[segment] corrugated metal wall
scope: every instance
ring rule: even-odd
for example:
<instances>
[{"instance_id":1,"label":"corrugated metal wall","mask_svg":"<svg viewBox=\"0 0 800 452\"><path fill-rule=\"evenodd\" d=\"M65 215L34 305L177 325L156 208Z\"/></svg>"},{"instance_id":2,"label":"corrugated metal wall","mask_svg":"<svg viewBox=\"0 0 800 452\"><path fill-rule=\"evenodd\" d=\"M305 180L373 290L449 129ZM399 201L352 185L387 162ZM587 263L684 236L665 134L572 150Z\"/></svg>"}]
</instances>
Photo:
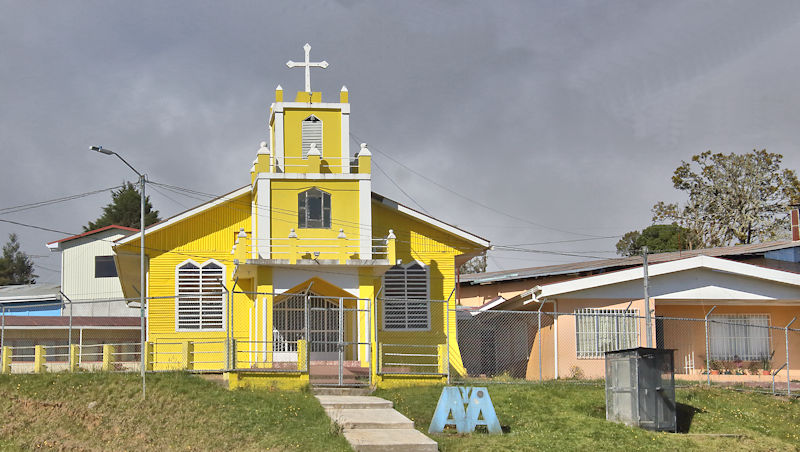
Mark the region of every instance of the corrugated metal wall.
<instances>
[{"instance_id":1,"label":"corrugated metal wall","mask_svg":"<svg viewBox=\"0 0 800 452\"><path fill-rule=\"evenodd\" d=\"M124 236L115 230L107 230L68 242L62 252L62 290L72 301L85 300L118 299L123 297L120 281L118 277L111 277L95 278L95 256L114 256L113 241ZM139 316L138 310L129 308L123 301L118 302L77 304L73 305L73 315L84 316Z\"/></svg>"}]
</instances>

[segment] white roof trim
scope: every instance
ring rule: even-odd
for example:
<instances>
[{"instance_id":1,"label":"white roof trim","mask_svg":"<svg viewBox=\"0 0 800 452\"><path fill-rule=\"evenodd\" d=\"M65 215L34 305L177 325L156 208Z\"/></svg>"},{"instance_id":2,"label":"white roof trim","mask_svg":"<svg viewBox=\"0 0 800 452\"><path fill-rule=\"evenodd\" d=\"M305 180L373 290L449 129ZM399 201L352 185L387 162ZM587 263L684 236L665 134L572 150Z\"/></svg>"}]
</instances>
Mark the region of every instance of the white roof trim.
<instances>
[{"instance_id":1,"label":"white roof trim","mask_svg":"<svg viewBox=\"0 0 800 452\"><path fill-rule=\"evenodd\" d=\"M380 195L381 200L377 202L394 209L402 213L430 224L449 233L460 237L466 240L480 245L487 248L490 248L490 242L484 239L452 226L425 214L416 211Z\"/></svg>"},{"instance_id":2,"label":"white roof trim","mask_svg":"<svg viewBox=\"0 0 800 452\"><path fill-rule=\"evenodd\" d=\"M12 296L0 297L0 304L19 303L42 302L54 301L53 306L58 306L57 302L61 302L59 293L54 293L52 294L42 295L16 296Z\"/></svg>"},{"instance_id":3,"label":"white roof trim","mask_svg":"<svg viewBox=\"0 0 800 452\"><path fill-rule=\"evenodd\" d=\"M800 274L761 267L755 265L702 255L689 258L655 264L648 266L648 273L651 277L699 268L704 268L800 287ZM643 271L641 266L635 268L609 273L549 284L541 286L541 293L534 294L535 288L528 290L517 296L521 298L532 297L522 303L526 304L550 297L610 285L636 280L643 278Z\"/></svg>"},{"instance_id":4,"label":"white roof trim","mask_svg":"<svg viewBox=\"0 0 800 452\"><path fill-rule=\"evenodd\" d=\"M503 296L498 296L497 298L483 305L478 308L478 312L471 312L473 316L480 312L484 312L485 311L490 310L503 303L507 301Z\"/></svg>"},{"instance_id":5,"label":"white roof trim","mask_svg":"<svg viewBox=\"0 0 800 452\"><path fill-rule=\"evenodd\" d=\"M216 206L250 192L252 186L248 185L224 195L213 200L189 210L175 216L146 229L145 234L151 233L172 225L193 216L208 210ZM141 233L139 232L123 238L117 241L118 245L128 243L139 238Z\"/></svg>"}]
</instances>

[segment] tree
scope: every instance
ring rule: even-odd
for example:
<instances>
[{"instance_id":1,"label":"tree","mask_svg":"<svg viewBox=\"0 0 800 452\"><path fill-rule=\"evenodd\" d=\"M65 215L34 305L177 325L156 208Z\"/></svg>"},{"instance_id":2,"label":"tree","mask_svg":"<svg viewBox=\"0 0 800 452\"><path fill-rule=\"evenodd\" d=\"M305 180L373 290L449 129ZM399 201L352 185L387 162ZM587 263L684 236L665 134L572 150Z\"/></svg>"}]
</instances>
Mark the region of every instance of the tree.
<instances>
[{"instance_id":1,"label":"tree","mask_svg":"<svg viewBox=\"0 0 800 452\"><path fill-rule=\"evenodd\" d=\"M127 227L140 228L141 197L139 192L132 183L127 182L119 189L112 192L112 202L103 208L103 214L96 220L83 227L84 231L88 231L100 228L114 224ZM158 211L153 210L148 195L145 198L145 225L149 226L159 221Z\"/></svg>"},{"instance_id":2,"label":"tree","mask_svg":"<svg viewBox=\"0 0 800 452\"><path fill-rule=\"evenodd\" d=\"M676 251L696 248L699 241L694 233L690 230L673 223L667 225L659 224L650 226L640 231L633 231L626 233L616 245L617 250L617 254L624 256L640 255L642 247L647 246L650 252L663 252Z\"/></svg>"},{"instance_id":3,"label":"tree","mask_svg":"<svg viewBox=\"0 0 800 452\"><path fill-rule=\"evenodd\" d=\"M800 183L794 170L781 169L782 154L768 153L765 149L744 154L724 154L707 151L692 157L691 162L684 161L675 171L672 180L675 188L687 193L688 201L683 205L660 202L653 207L653 222L673 222L692 231L702 245L707 247L728 246L735 240L742 244L778 239L788 232L788 205L800 202Z\"/></svg>"},{"instance_id":4,"label":"tree","mask_svg":"<svg viewBox=\"0 0 800 452\"><path fill-rule=\"evenodd\" d=\"M463 264L459 268L459 274L482 273L486 271L487 267L487 256L486 252L484 252L472 258Z\"/></svg>"},{"instance_id":5,"label":"tree","mask_svg":"<svg viewBox=\"0 0 800 452\"><path fill-rule=\"evenodd\" d=\"M0 257L0 285L35 284L35 279L38 275L33 274L34 269L32 260L28 255L20 250L20 245L16 234L9 234L9 241L3 246L2 257Z\"/></svg>"}]
</instances>

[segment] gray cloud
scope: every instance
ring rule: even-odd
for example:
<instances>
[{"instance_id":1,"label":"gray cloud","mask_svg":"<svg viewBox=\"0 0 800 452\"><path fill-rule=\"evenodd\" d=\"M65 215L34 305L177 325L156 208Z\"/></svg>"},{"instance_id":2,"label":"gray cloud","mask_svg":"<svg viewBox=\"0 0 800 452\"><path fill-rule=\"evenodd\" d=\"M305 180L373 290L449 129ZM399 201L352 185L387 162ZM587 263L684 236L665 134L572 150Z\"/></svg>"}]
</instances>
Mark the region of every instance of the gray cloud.
<instances>
[{"instance_id":1,"label":"gray cloud","mask_svg":"<svg viewBox=\"0 0 800 452\"><path fill-rule=\"evenodd\" d=\"M0 148L4 163L0 170L0 208L111 186L133 177L120 163L85 150L96 143L119 151L153 180L219 194L248 183L248 169L266 129L267 111L278 83L291 93L302 88L302 71L285 69L285 60L302 58L302 43L312 43L312 58L329 60L331 67L312 76L313 86L330 100L346 84L351 94L353 132L376 148L464 195L508 213L569 233L535 227L484 209L433 186L376 153L375 161L421 205L439 218L463 226L498 243L530 243L583 238L576 234L615 235L648 225L653 202L679 199L668 178L681 160L701 151L742 152L758 147L785 154L785 166L800 168L800 153L796 153L800 66L796 43L800 41L799 5L775 2L768 8L749 2L704 3L582 2L404 2L386 3L349 1L295 4L251 2L3 2L0 22ZM97 216L110 197L98 195L2 218L73 232ZM17 231L28 253L48 256L43 244L60 235L0 223L0 238ZM506 268L547 264L576 258L526 253L496 253L492 265ZM612 254L615 239L538 246L543 249ZM177 195L151 192L157 208L167 216L197 202ZM57 258L36 258L42 280L57 281ZM378 172L375 190L414 205Z\"/></svg>"}]
</instances>

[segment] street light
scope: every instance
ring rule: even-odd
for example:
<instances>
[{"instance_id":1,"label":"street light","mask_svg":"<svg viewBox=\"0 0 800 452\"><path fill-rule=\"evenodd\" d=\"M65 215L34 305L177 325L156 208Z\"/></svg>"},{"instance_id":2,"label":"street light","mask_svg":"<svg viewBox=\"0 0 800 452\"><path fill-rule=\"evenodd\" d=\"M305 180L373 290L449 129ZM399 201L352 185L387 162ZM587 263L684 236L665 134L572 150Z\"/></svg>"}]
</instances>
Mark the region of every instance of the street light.
<instances>
[{"instance_id":1,"label":"street light","mask_svg":"<svg viewBox=\"0 0 800 452\"><path fill-rule=\"evenodd\" d=\"M127 166L139 176L140 188L140 281L140 304L141 338L140 350L141 364L142 390L143 400L145 397L145 357L146 353L145 348L145 304L146 300L145 287L146 282L145 271L145 185L146 177L129 164L124 158L112 150L104 148L101 146L91 146L89 150L98 152L105 155L113 155L117 157Z\"/></svg>"}]
</instances>

